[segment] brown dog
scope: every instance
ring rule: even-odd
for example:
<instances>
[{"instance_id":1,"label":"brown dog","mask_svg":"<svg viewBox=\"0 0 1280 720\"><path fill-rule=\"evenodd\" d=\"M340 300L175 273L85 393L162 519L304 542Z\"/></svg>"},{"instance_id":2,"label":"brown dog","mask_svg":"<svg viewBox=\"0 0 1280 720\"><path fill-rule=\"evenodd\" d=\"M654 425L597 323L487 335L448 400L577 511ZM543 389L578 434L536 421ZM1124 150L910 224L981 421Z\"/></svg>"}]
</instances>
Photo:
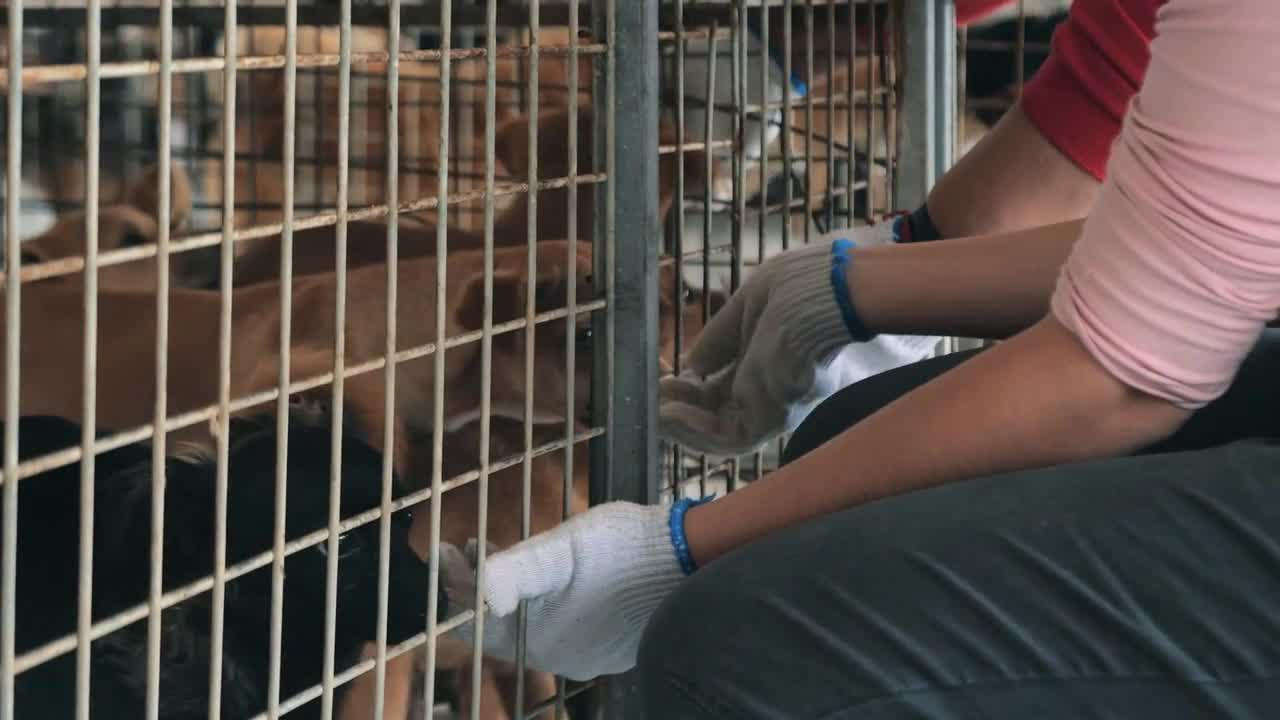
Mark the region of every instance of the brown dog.
<instances>
[{"instance_id":1,"label":"brown dog","mask_svg":"<svg viewBox=\"0 0 1280 720\"><path fill-rule=\"evenodd\" d=\"M529 459L529 531L534 534L551 529L563 521L566 506L573 515L587 510L589 501L590 458L586 441L573 445L573 473L566 504L565 449L558 449ZM472 703L480 703L482 719L503 720L515 717L516 708L512 705L514 665L486 658L481 697L471 697L470 649L442 644L437 666L459 670L460 716L469 716ZM491 473L488 480L488 541L502 549L519 542L524 491L523 462ZM440 534L441 540L460 547L478 535L479 484L475 480L444 494ZM479 469L480 436L477 422L447 434L443 473L446 479ZM669 263L660 267L660 363L669 369L674 362L677 308L675 266ZM518 456L525 451L523 423L506 418L491 419L489 461L494 464ZM682 301L684 347L702 330L704 303L713 314L726 301L723 292L704 293L686 288ZM530 670L526 676L526 708L554 696L556 689L553 675ZM533 426L532 447L536 448L565 439L563 426ZM430 527L426 517L420 513L411 532L411 544L423 555L428 552ZM414 475L425 480L430 474L421 472ZM578 358L579 365L589 359Z\"/></svg>"},{"instance_id":2,"label":"brown dog","mask_svg":"<svg viewBox=\"0 0 1280 720\"><path fill-rule=\"evenodd\" d=\"M101 207L98 216L98 249L103 252L155 243L159 229L157 221L159 205L159 168L152 166L126 187L121 202ZM29 264L85 256L86 250L85 213L79 211L64 215L50 228L36 237L24 242L24 263ZM205 287L217 281L218 248L211 247L170 255L171 283L179 287ZM99 268L98 280L101 288L140 289L155 288L155 258L151 257ZM179 166L174 163L171 167L170 230L176 230L184 226L192 210L192 192L189 179Z\"/></svg>"},{"instance_id":3,"label":"brown dog","mask_svg":"<svg viewBox=\"0 0 1280 720\"><path fill-rule=\"evenodd\" d=\"M471 697L471 649L447 638L440 641L436 668L458 672L456 689L461 701L460 713L469 715L472 704L478 703L484 720L508 720L516 710L511 704L513 665L486 658L481 697ZM565 506L565 451L561 449L530 458L530 529L533 534L550 529L562 522ZM518 464L493 472L488 479L488 541L501 548L519 542L523 503L523 464ZM442 499L440 539L461 546L478 534L479 483L474 480L446 492ZM479 469L480 423L470 423L445 434L442 476L447 480ZM677 307L675 267L672 263L661 266L659 304L661 364L669 368L674 361ZM491 419L489 461L496 464L524 452L524 424L518 420L496 416ZM686 288L681 301L685 347L702 329L704 303L714 312L724 304L724 293L705 293ZM574 467L567 506L573 514L588 508L589 462L586 442L573 447ZM528 706L552 696L556 689L553 675L531 670L526 677ZM353 697L364 698L361 711L349 704L353 715L344 715L344 720L371 717L373 675L366 675L352 681ZM398 687L412 684L404 677L412 673L421 656L405 655L390 661L387 670L388 682ZM410 541L423 556L429 551L430 523L426 513L416 515ZM534 448L563 439L563 423L533 426ZM414 469L406 475L425 485L430 479L429 455L407 460ZM578 368L590 363L584 348L578 352ZM430 448L430 441L414 443L417 448ZM559 362L564 363L562 344Z\"/></svg>"},{"instance_id":4,"label":"brown dog","mask_svg":"<svg viewBox=\"0 0 1280 720\"><path fill-rule=\"evenodd\" d=\"M20 412L80 419L82 389L79 380L83 315L82 291L78 284L36 282L24 287ZM100 331L97 414L101 426L123 431L150 422L154 399L155 293L130 290L103 290L97 301ZM210 350L221 307L217 292L176 289L171 293L168 362L173 369L167 391L169 415L200 409L217 402L216 353ZM539 276L526 278L524 249L503 250L494 255L494 316L496 323L524 316L524 295L533 291L541 310L563 306L569 282L578 283L580 299L592 298L590 248L583 243L571 267L564 242L539 245ZM231 394L235 399L274 387L279 363L277 287L268 284L233 291ZM333 363L335 284L332 274L296 279L293 289L291 376L295 381L329 373ZM347 277L345 359L348 366L380 358L384 350L385 272L380 266L354 270ZM401 262L398 316L400 349L435 342L435 263L431 258ZM568 327L563 318L537 327L543 339L536 349L539 383L534 398L536 422L556 422L582 413L563 407L566 385L561 356ZM484 286L482 253L468 252L450 255L446 332L450 337L479 329ZM480 349L478 343L465 343L446 350L445 423L450 428L464 425L476 417L481 387ZM492 404L495 415L522 418L524 405L522 333L510 333L494 338ZM421 431L431 425L434 393L432 358L422 357L398 365L396 419L407 430ZM382 436L382 373L372 372L346 379L347 412L364 423L370 441L377 444ZM583 368L576 379L583 408L589 391L589 368ZM201 440L200 426L181 434ZM589 319L582 317L572 327L589 328Z\"/></svg>"},{"instance_id":5,"label":"brown dog","mask_svg":"<svg viewBox=\"0 0 1280 720\"><path fill-rule=\"evenodd\" d=\"M544 181L568 177L569 111L561 110L540 114L537 125L539 178ZM333 225L298 231L294 234L293 274L297 276L334 271L336 235ZM281 254L279 235L255 243L237 261L233 283L241 287L278 278ZM386 227L379 222L347 223L347 265L348 269L386 261ZM500 162L520 179L527 178L530 156L528 141L529 118L521 115L503 127L496 137L495 152ZM569 190L563 186L538 192L537 240L563 240L569 238L568 207ZM522 197L495 218L493 235L495 247L523 246L527 243L529 218L527 203ZM402 222L398 229L398 251L400 259L434 255L438 246L434 225L419 226ZM596 183L585 183L578 186L576 238L587 242L594 236L595 199ZM593 113L586 106L578 112L578 173L589 174L594 166L592 149ZM675 154L667 154L660 159L659 211L664 218L675 200L677 162ZM450 251L483 248L484 236L481 230L449 227L448 246ZM686 187L698 187L704 177L705 163L701 150L684 153ZM662 127L665 143L676 143L675 127L666 122Z\"/></svg>"}]
</instances>

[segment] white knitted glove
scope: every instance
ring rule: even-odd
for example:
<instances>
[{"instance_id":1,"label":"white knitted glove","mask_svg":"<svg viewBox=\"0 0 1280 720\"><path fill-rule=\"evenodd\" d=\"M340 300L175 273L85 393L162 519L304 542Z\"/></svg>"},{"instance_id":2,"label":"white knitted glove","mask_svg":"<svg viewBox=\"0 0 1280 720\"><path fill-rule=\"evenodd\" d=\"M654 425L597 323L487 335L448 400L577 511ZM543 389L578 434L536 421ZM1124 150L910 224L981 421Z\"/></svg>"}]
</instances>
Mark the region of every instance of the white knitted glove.
<instances>
[{"instance_id":1,"label":"white knitted glove","mask_svg":"<svg viewBox=\"0 0 1280 720\"><path fill-rule=\"evenodd\" d=\"M649 506L618 502L596 506L559 526L487 558L484 570L484 598L489 611L484 621L484 654L494 657L515 660L518 602L527 600L527 662L530 667L577 680L624 672L634 666L642 630L660 602L684 576L673 547L669 522L672 506ZM441 545L441 566L450 600L466 608L474 597L474 542L466 555L453 546ZM471 623L454 632L462 640L471 641Z\"/></svg>"},{"instance_id":2,"label":"white knitted glove","mask_svg":"<svg viewBox=\"0 0 1280 720\"><path fill-rule=\"evenodd\" d=\"M729 456L753 451L783 433L793 430L815 405L844 386L874 374L930 356L939 338L911 336L877 336L868 341L855 343L843 319L832 283L833 239L779 254L762 264L705 327L685 357L682 375L661 379L659 429L664 438L710 454ZM893 223L885 222L845 234L859 247L893 242Z\"/></svg>"}]
</instances>

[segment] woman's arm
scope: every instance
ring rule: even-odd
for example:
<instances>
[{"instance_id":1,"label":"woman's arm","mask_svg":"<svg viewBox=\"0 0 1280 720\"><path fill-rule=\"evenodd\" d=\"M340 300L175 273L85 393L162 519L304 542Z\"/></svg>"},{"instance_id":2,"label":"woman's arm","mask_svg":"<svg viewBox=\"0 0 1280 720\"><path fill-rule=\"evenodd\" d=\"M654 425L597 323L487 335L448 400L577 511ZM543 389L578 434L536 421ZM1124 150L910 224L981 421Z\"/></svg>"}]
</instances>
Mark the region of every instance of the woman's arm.
<instances>
[{"instance_id":1,"label":"woman's arm","mask_svg":"<svg viewBox=\"0 0 1280 720\"><path fill-rule=\"evenodd\" d=\"M1280 138L1280 107L1280 5L1264 0L1171 0L1160 14L1146 83L1133 104L1109 165L1108 180L1066 263L1052 302L1053 313L1025 332L896 401L817 450L742 491L689 511L686 528L693 555L702 563L772 531L866 501L950 481L1117 454L1162 437L1227 387L1240 361L1280 305ZM878 301L893 293L870 288L870 297L857 296L872 326L892 327L889 317L912 313ZM1044 289L1043 277L1010 292L1029 308L1033 288ZM998 305L967 308L1000 314ZM1021 310L1005 319L1015 326Z\"/></svg>"},{"instance_id":2,"label":"woman's arm","mask_svg":"<svg viewBox=\"0 0 1280 720\"><path fill-rule=\"evenodd\" d=\"M1076 220L1024 230L943 242L918 243L856 248L845 272L855 308L868 328L879 333L994 338L1008 337L1031 326L1046 314L1059 272L1079 236L1083 221Z\"/></svg>"},{"instance_id":3,"label":"woman's arm","mask_svg":"<svg viewBox=\"0 0 1280 720\"><path fill-rule=\"evenodd\" d=\"M1049 317L1022 334L983 353L894 402L826 444L760 480L713 503L695 507L686 515L686 533L696 561L701 565L756 538L809 519L875 499L948 482L1003 472L1123 453L1153 441L1173 431L1189 414L1164 401L1132 390L1105 371L1058 321Z\"/></svg>"}]
</instances>

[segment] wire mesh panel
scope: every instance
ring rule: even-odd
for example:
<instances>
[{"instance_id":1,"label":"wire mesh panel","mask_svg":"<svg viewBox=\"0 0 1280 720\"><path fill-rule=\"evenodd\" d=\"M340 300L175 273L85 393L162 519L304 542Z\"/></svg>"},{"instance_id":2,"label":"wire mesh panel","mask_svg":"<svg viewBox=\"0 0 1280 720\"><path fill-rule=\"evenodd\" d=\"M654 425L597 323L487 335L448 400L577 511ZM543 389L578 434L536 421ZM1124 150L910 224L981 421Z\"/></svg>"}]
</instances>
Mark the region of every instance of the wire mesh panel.
<instances>
[{"instance_id":1,"label":"wire mesh panel","mask_svg":"<svg viewBox=\"0 0 1280 720\"><path fill-rule=\"evenodd\" d=\"M656 443L656 378L680 370L682 351L722 303L766 257L915 204L952 157L953 114L993 121L984 104L1031 74L1038 41L1031 19L1016 19L1014 81L992 82L975 58L993 44L974 27L957 37L948 4L856 0L519 2L260 2L35 0L7 5L4 135L5 381L0 572L0 717L341 717L635 715L634 687L625 679L574 686L524 666L492 660L453 631L483 631L482 587L465 599L441 589L440 545L478 539L475 562L600 501L728 491L773 469L781 444L745 458L707 458ZM966 52L964 113L953 109L955 43Z\"/></svg>"},{"instance_id":2,"label":"wire mesh panel","mask_svg":"<svg viewBox=\"0 0 1280 720\"><path fill-rule=\"evenodd\" d=\"M1070 6L1070 0L1016 0L957 32L957 99L960 107L956 117L956 143L958 155L965 152L980 140L1021 95L1022 87L1048 58L1052 33L1065 18Z\"/></svg>"},{"instance_id":3,"label":"wire mesh panel","mask_svg":"<svg viewBox=\"0 0 1280 720\"><path fill-rule=\"evenodd\" d=\"M5 43L5 387L2 555L0 559L0 717L381 717L586 715L597 702L597 685L570 685L516 663L497 662L453 631L484 629L482 594L460 599L441 586L440 546L476 540L476 558L554 525L601 497L632 497L644 483L650 413L658 356L653 343L615 328L657 329L660 309L645 285L647 255L656 256L656 142L620 147L617 137L643 137L645 98L656 100L656 61L635 38L616 42L620 11L612 0L577 3L215 2L10 2ZM654 372L637 375L635 356L648 352ZM632 183L619 202L613 177ZM615 226L614 217L652 219Z\"/></svg>"},{"instance_id":4,"label":"wire mesh panel","mask_svg":"<svg viewBox=\"0 0 1280 720\"><path fill-rule=\"evenodd\" d=\"M782 0L770 3L663 3L663 32L659 33L664 124L662 178L671 177L672 193L662 264L662 306L672 308L674 328L663 355L667 371L680 373L680 355L707 319L762 261L787 248L818 241L841 229L872 223L897 208L899 109L903 87L902 38L906 29L901 3ZM748 458L696 457L676 446L664 452L664 490L668 497L723 492L759 477L776 467L781 441Z\"/></svg>"}]
</instances>

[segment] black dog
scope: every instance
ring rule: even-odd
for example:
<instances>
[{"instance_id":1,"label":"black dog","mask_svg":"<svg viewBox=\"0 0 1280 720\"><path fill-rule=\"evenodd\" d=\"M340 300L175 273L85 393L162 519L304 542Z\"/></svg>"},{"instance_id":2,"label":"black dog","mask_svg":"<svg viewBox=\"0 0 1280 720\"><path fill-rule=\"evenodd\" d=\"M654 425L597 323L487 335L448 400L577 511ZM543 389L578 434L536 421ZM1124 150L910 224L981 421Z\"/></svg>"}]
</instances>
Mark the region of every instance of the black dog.
<instances>
[{"instance_id":1,"label":"black dog","mask_svg":"<svg viewBox=\"0 0 1280 720\"><path fill-rule=\"evenodd\" d=\"M74 632L78 590L79 466L72 465L22 480L19 486L17 644L18 655ZM96 621L147 601L152 490L150 449L140 443L97 456L94 515L93 615ZM222 676L222 717L239 720L264 711L267 705L272 574L269 564L226 584ZM274 418L232 421L228 470L227 561L229 566L273 548L276 433ZM207 457L168 457L164 512L164 587L167 592L212 574L214 556L216 463ZM290 554L285 565L281 671L281 701L321 683L325 630L326 547L324 542ZM170 720L208 717L212 594L205 592L163 611L161 644L160 717ZM358 661L361 648L375 638L379 557L379 521L372 521L346 532L340 538L335 663L337 673ZM328 525L331 438L327 416L297 409L290 417L286 532L290 541ZM93 642L91 656L91 705L96 717L142 718L146 694L147 621L143 619ZM400 642L425 629L428 568L408 547L409 513L393 514L390 566L388 643ZM55 720L74 715L75 655L72 651L17 676L15 717ZM343 439L341 515L344 519L380 505L382 456L348 432ZM81 428L60 418L33 417L19 420L19 450L27 459L78 444ZM289 717L319 717L318 698L292 713Z\"/></svg>"}]
</instances>

